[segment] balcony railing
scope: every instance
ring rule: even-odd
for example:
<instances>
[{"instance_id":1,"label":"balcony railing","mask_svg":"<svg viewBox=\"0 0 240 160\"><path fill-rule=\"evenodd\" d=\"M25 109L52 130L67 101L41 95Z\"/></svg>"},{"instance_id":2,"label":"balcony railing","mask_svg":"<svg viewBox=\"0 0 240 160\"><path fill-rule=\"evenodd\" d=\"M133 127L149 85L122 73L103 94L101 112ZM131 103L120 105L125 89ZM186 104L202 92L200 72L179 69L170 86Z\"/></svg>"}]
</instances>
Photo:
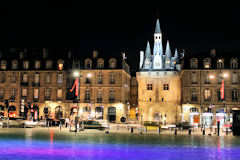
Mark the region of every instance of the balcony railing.
<instances>
[{"instance_id":1,"label":"balcony railing","mask_svg":"<svg viewBox=\"0 0 240 160\"><path fill-rule=\"evenodd\" d=\"M194 102L198 101L197 100L197 97L191 97L191 101Z\"/></svg>"},{"instance_id":2,"label":"balcony railing","mask_svg":"<svg viewBox=\"0 0 240 160\"><path fill-rule=\"evenodd\" d=\"M115 101L115 99L114 98L110 98L109 101L109 103L114 103Z\"/></svg>"},{"instance_id":3,"label":"balcony railing","mask_svg":"<svg viewBox=\"0 0 240 160\"><path fill-rule=\"evenodd\" d=\"M85 104L86 103L90 103L92 101L89 99L84 99Z\"/></svg>"},{"instance_id":4,"label":"balcony railing","mask_svg":"<svg viewBox=\"0 0 240 160\"><path fill-rule=\"evenodd\" d=\"M28 82L21 82L21 86L28 86Z\"/></svg>"},{"instance_id":5,"label":"balcony railing","mask_svg":"<svg viewBox=\"0 0 240 160\"><path fill-rule=\"evenodd\" d=\"M102 98L97 98L97 102L100 103L102 102Z\"/></svg>"},{"instance_id":6,"label":"balcony railing","mask_svg":"<svg viewBox=\"0 0 240 160\"><path fill-rule=\"evenodd\" d=\"M32 87L33 86L39 87L40 85L40 83L34 83L36 82L32 83Z\"/></svg>"}]
</instances>

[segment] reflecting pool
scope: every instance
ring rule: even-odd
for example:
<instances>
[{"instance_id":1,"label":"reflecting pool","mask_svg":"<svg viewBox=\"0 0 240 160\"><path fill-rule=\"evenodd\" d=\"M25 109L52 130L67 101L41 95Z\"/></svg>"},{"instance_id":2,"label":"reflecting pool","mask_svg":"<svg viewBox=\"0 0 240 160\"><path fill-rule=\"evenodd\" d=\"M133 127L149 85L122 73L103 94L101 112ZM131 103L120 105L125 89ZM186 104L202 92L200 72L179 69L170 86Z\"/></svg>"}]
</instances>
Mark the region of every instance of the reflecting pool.
<instances>
[{"instance_id":1,"label":"reflecting pool","mask_svg":"<svg viewBox=\"0 0 240 160\"><path fill-rule=\"evenodd\" d=\"M125 160L129 159L140 160L156 160L158 159L165 160L169 159L174 160L209 160L240 160L240 137L228 136L208 136L170 135L132 134L117 134L111 133L107 134L103 132L90 132L86 131L76 133L59 131L56 129L0 129L0 159L5 160L20 160L49 159L58 160L75 159L94 160L99 159L110 160L114 159L119 160Z\"/></svg>"}]
</instances>

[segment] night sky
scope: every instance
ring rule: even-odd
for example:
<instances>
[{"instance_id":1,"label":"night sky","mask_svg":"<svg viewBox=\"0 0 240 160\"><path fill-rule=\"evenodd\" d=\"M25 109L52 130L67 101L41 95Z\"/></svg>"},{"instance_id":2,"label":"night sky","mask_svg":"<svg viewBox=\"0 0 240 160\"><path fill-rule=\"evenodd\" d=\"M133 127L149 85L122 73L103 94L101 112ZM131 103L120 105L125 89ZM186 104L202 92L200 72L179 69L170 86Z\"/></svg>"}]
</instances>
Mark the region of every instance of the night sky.
<instances>
[{"instance_id":1,"label":"night sky","mask_svg":"<svg viewBox=\"0 0 240 160\"><path fill-rule=\"evenodd\" d=\"M45 47L61 49L76 49L83 53L90 53L94 50L98 50L101 54L120 54L123 50L127 55L128 59L133 60L138 56L140 50L145 50L146 44L149 39L151 43L151 48L153 45L153 34L155 27L156 19L159 18L163 35L164 49L166 40L170 40L170 45L172 49L177 48L180 50L185 49L188 53L204 51L207 52L214 47L218 51L240 51L240 17L238 5L218 4L203 4L195 2L189 5L185 4L174 4L157 3L148 4L147 2L140 4L126 4L115 2L108 4L103 4L92 2L92 4L81 4L69 2L65 3L24 3L16 3L1 5L0 18L0 49L13 48L40 48ZM138 66L138 57L136 63L129 62L131 66Z\"/></svg>"}]
</instances>

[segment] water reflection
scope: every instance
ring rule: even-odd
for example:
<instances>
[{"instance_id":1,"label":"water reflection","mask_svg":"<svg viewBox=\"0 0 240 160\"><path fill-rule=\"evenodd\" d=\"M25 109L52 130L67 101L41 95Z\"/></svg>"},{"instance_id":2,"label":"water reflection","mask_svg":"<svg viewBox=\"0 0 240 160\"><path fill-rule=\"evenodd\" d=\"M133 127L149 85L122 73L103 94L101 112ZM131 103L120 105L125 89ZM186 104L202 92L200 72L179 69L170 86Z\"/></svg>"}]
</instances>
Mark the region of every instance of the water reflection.
<instances>
[{"instance_id":1,"label":"water reflection","mask_svg":"<svg viewBox=\"0 0 240 160\"><path fill-rule=\"evenodd\" d=\"M240 141L238 137L229 136L225 137L209 136L189 136L180 135L176 136L170 135L151 135L111 134L107 134L99 132L95 133L84 132L78 133L62 132L52 129L47 130L43 129L33 130L35 129L24 130L19 129L17 133L12 131L0 130L0 155L1 159L19 159L17 160L26 159L24 160L33 159L55 159L53 160L62 159L105 159L135 159L139 160L144 159L161 159L188 160L192 159L203 160L210 159L214 160L227 159L240 159L240 155L239 151L240 147Z\"/></svg>"}]
</instances>

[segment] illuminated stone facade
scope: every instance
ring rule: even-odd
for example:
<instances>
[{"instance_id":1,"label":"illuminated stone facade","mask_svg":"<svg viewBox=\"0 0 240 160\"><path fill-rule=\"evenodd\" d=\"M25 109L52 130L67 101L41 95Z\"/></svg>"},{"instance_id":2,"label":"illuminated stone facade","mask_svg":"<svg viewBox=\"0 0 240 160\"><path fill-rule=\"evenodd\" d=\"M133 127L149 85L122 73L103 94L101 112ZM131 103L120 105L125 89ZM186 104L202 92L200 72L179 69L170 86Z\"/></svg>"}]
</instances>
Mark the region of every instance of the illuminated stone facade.
<instances>
[{"instance_id":1,"label":"illuminated stone facade","mask_svg":"<svg viewBox=\"0 0 240 160\"><path fill-rule=\"evenodd\" d=\"M183 115L182 119L196 125L202 124L208 127L212 125L216 125L216 120L219 119L221 125L232 122L232 110L240 108L239 95L239 74L239 55L234 53L218 53L217 54L215 50L211 50L210 54L208 53L202 53L197 55L193 55L185 56L184 61L184 67L182 71L182 107ZM222 100L220 95L220 89L222 85L222 81L224 81L224 99Z\"/></svg>"},{"instance_id":2,"label":"illuminated stone facade","mask_svg":"<svg viewBox=\"0 0 240 160\"><path fill-rule=\"evenodd\" d=\"M51 57L45 48L42 52L37 53L24 50L11 53L2 54L0 60L0 110L1 116L10 117L22 116L28 119L40 120L41 119L50 118L54 119L67 118L74 119L77 115L77 110L81 119L99 119L108 120L112 122L120 122L121 117L128 117L129 102L130 96L130 80L129 67L125 60L126 58L124 53L117 57L108 57L102 58L98 57L98 52L94 51L92 57L85 57L73 56L71 52L68 52L67 56L60 57L55 55ZM70 92L75 79L73 75L74 71L80 71L80 101L77 102L74 93ZM99 117L99 110L103 111L102 117ZM9 103L9 107L6 109L6 99ZM89 74L92 76L86 79Z\"/></svg>"}]
</instances>

